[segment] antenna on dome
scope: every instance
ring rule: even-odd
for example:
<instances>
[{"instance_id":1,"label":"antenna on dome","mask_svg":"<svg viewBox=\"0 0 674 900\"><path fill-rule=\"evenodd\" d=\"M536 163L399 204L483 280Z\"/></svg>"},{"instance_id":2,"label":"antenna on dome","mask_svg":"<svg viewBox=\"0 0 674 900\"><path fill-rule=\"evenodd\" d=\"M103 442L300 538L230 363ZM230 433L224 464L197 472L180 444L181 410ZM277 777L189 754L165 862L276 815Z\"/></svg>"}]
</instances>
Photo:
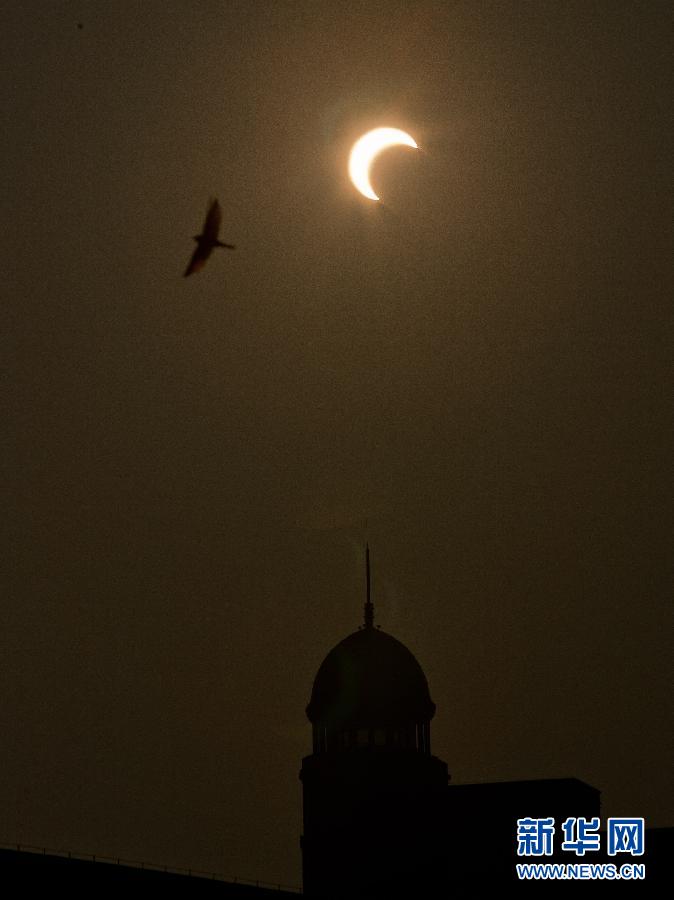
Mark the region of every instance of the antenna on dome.
<instances>
[{"instance_id":1,"label":"antenna on dome","mask_svg":"<svg viewBox=\"0 0 674 900\"><path fill-rule=\"evenodd\" d=\"M371 588L370 567L369 544L370 543L366 542L366 602L364 608L364 622L365 628L372 628L374 615L373 605L371 601Z\"/></svg>"}]
</instances>

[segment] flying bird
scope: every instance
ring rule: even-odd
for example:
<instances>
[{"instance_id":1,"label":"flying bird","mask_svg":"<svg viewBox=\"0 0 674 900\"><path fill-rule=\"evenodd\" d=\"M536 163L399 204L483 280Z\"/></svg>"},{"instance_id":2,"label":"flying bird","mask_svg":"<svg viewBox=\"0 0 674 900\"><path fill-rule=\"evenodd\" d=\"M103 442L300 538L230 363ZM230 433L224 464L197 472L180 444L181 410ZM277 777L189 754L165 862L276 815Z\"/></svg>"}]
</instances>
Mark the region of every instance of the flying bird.
<instances>
[{"instance_id":1,"label":"flying bird","mask_svg":"<svg viewBox=\"0 0 674 900\"><path fill-rule=\"evenodd\" d=\"M202 234L194 236L197 246L184 273L184 278L202 269L211 253L216 246L235 250L235 245L224 243L218 240L218 233L220 228L222 213L217 199L211 199L204 223Z\"/></svg>"}]
</instances>

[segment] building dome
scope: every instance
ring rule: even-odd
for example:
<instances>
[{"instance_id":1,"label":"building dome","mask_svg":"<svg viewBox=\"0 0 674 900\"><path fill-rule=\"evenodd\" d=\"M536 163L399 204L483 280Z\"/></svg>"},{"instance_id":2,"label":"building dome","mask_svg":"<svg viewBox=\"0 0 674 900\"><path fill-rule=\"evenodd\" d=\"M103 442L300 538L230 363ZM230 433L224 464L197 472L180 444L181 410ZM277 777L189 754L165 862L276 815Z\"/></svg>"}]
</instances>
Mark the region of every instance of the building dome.
<instances>
[{"instance_id":1,"label":"building dome","mask_svg":"<svg viewBox=\"0 0 674 900\"><path fill-rule=\"evenodd\" d=\"M347 729L381 728L390 729L414 723L429 723L435 711L425 676L414 655L399 641L383 631L366 625L343 640L330 651L321 665L315 679L310 702L305 711L312 724L333 732L341 732Z\"/></svg>"}]
</instances>

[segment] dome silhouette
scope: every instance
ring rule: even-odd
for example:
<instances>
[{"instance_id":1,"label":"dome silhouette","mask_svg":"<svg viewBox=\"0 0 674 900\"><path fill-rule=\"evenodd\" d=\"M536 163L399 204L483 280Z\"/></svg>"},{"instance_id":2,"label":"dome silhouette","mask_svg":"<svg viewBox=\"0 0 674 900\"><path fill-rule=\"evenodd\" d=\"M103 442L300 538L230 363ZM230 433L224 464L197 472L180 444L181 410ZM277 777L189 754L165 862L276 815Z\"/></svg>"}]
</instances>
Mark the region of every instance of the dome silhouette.
<instances>
[{"instance_id":1,"label":"dome silhouette","mask_svg":"<svg viewBox=\"0 0 674 900\"><path fill-rule=\"evenodd\" d=\"M367 728L393 728L414 723L429 722L435 711L435 706L431 699L426 678L421 667L414 656L400 641L381 630L366 626L346 637L329 652L321 665L315 678L310 702L305 711L311 723L331 731Z\"/></svg>"}]
</instances>

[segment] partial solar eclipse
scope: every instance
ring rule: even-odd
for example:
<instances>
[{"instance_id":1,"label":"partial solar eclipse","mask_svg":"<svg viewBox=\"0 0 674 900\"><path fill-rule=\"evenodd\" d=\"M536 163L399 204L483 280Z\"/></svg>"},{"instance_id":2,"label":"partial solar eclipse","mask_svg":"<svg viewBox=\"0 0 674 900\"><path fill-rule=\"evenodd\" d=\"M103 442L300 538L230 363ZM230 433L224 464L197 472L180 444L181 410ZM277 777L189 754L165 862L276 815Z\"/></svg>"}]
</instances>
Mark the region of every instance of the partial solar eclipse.
<instances>
[{"instance_id":1,"label":"partial solar eclipse","mask_svg":"<svg viewBox=\"0 0 674 900\"><path fill-rule=\"evenodd\" d=\"M370 183L370 167L376 156L383 150L393 146L402 145L417 149L417 144L410 135L400 129L381 127L364 134L352 147L349 162L349 175L354 185L363 196L375 201L379 200Z\"/></svg>"}]
</instances>

